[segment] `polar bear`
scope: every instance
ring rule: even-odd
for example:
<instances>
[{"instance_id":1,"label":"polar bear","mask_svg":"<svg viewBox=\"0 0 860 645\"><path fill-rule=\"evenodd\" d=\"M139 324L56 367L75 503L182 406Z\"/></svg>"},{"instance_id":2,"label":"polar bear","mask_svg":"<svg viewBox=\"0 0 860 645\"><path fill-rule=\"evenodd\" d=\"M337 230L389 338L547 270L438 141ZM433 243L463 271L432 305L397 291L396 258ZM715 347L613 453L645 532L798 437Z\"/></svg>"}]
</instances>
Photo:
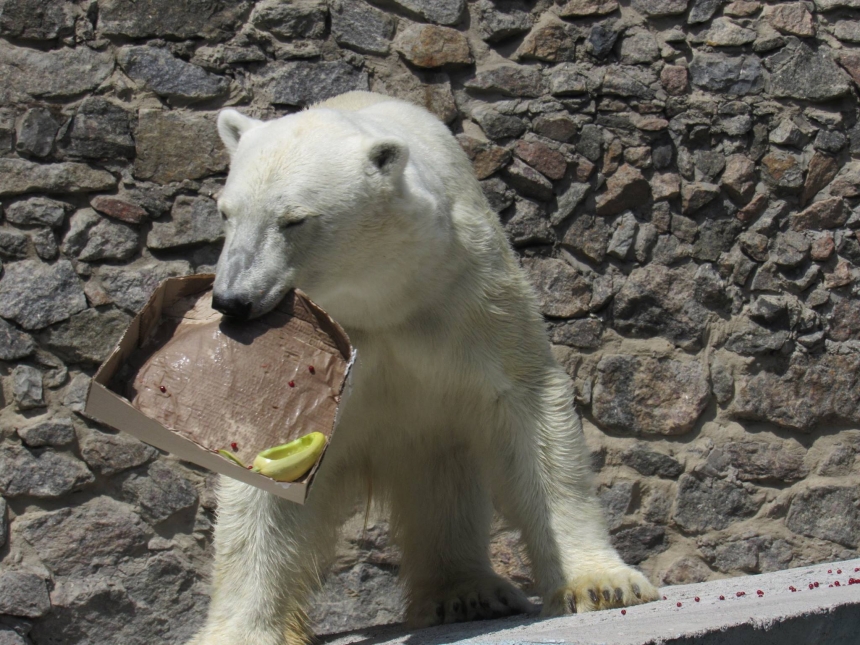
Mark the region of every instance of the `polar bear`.
<instances>
[{"instance_id":1,"label":"polar bear","mask_svg":"<svg viewBox=\"0 0 860 645\"><path fill-rule=\"evenodd\" d=\"M624 564L612 546L593 488L589 460L568 377L553 358L535 295L454 136L430 112L405 102L366 92L351 92L274 121L260 122L229 109L219 113L218 128L232 162L218 205L226 220L226 240L217 267L213 302L223 313L242 319L267 313L293 287L301 288L343 325L358 351L349 397L343 403L337 433L305 506L294 504L225 477L220 483L211 606L195 645L278 645L307 642L305 605L333 556L338 529L368 490L390 510L394 537L403 552L400 573L407 589L407 621L416 627L533 610L523 593L492 570L488 549L493 506L520 531L543 601L542 615L553 616L642 603L657 598L657 591L640 572Z\"/></svg>"}]
</instances>

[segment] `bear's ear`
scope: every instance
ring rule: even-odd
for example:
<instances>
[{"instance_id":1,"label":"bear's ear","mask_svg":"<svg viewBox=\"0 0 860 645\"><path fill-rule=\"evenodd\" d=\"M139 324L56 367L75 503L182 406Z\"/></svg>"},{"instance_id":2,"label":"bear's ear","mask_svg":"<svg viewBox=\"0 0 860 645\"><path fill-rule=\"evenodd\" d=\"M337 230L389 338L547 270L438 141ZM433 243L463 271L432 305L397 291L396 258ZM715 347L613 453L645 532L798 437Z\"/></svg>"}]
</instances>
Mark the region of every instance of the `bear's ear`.
<instances>
[{"instance_id":1,"label":"bear's ear","mask_svg":"<svg viewBox=\"0 0 860 645\"><path fill-rule=\"evenodd\" d=\"M246 116L233 109L224 109L219 114L217 124L220 136L231 157L235 153L240 139L243 134L249 130L261 124L261 121Z\"/></svg>"},{"instance_id":2,"label":"bear's ear","mask_svg":"<svg viewBox=\"0 0 860 645\"><path fill-rule=\"evenodd\" d=\"M394 178L401 174L406 165L409 155L409 150L404 141L391 137L375 140L368 149L368 157L370 162L369 169L371 173L376 173Z\"/></svg>"}]
</instances>

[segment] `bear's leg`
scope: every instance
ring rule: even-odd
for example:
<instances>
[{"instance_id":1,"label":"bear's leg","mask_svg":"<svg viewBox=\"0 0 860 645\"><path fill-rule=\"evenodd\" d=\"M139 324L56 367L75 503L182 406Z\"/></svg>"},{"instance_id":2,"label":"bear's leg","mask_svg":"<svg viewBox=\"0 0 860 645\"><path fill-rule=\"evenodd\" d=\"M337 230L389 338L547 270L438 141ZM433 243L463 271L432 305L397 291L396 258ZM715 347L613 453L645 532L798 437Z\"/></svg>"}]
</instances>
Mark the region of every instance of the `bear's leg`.
<instances>
[{"instance_id":1,"label":"bear's leg","mask_svg":"<svg viewBox=\"0 0 860 645\"><path fill-rule=\"evenodd\" d=\"M492 485L501 510L508 520L520 529L532 566L536 582L544 598L542 615L551 616L638 604L657 599L657 590L640 572L625 564L611 545L602 510L593 490L589 453L585 443L580 419L573 407L567 376L552 369L544 389L535 388L523 393L522 398L508 397L506 408L493 431L501 434L487 444L488 459L493 462Z\"/></svg>"},{"instance_id":2,"label":"bear's leg","mask_svg":"<svg viewBox=\"0 0 860 645\"><path fill-rule=\"evenodd\" d=\"M189 645L291 645L308 642L309 638L304 607L309 594L319 586L322 570L332 559L339 527L353 506L356 497L350 495L346 477L325 477L322 470L315 480L314 487L305 505L296 504L234 480L222 476L218 496L218 519L215 531L215 561L210 608L205 626Z\"/></svg>"},{"instance_id":3,"label":"bear's leg","mask_svg":"<svg viewBox=\"0 0 860 645\"><path fill-rule=\"evenodd\" d=\"M451 450L430 455L423 453L420 463L410 461L405 475L395 477L390 489L393 530L402 552L400 575L406 584L408 597L407 622L414 627L495 617L535 610L520 590L492 570L488 551L492 506L481 480L480 471L473 459L462 451Z\"/></svg>"}]
</instances>

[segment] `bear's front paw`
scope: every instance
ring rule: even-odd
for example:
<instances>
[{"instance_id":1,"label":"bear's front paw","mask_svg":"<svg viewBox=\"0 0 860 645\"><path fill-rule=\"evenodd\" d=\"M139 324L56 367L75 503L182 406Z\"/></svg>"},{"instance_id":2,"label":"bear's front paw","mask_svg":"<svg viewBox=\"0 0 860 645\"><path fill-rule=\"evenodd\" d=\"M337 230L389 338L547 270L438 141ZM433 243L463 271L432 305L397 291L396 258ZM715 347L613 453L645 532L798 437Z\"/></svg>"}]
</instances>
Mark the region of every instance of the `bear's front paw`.
<instances>
[{"instance_id":1,"label":"bear's front paw","mask_svg":"<svg viewBox=\"0 0 860 645\"><path fill-rule=\"evenodd\" d=\"M587 572L576 576L564 586L545 596L541 615L546 617L567 615L577 613L635 605L657 600L659 596L657 589L647 580L643 574L629 567L623 565L619 567Z\"/></svg>"}]
</instances>

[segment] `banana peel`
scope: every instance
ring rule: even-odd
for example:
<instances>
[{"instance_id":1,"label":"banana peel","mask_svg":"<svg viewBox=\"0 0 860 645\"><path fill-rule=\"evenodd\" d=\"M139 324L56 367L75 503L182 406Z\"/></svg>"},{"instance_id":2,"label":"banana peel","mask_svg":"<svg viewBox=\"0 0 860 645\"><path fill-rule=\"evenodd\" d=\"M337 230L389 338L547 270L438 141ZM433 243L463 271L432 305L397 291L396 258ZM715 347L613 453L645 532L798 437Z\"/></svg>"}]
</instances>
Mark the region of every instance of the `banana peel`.
<instances>
[{"instance_id":1,"label":"banana peel","mask_svg":"<svg viewBox=\"0 0 860 645\"><path fill-rule=\"evenodd\" d=\"M319 432L312 432L291 442L270 448L258 453L253 463L252 470L280 482L291 482L298 479L308 472L318 459L326 445L326 436Z\"/></svg>"}]
</instances>

